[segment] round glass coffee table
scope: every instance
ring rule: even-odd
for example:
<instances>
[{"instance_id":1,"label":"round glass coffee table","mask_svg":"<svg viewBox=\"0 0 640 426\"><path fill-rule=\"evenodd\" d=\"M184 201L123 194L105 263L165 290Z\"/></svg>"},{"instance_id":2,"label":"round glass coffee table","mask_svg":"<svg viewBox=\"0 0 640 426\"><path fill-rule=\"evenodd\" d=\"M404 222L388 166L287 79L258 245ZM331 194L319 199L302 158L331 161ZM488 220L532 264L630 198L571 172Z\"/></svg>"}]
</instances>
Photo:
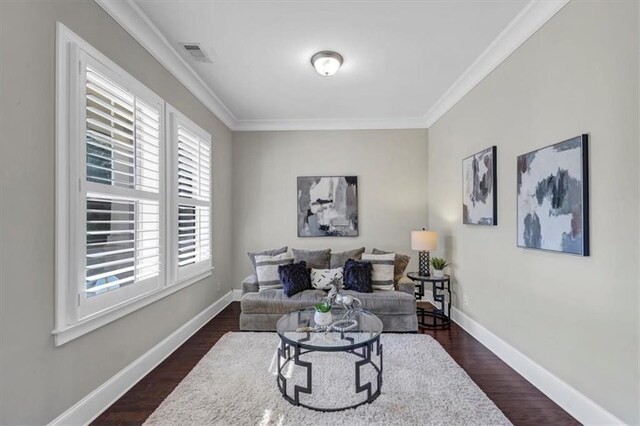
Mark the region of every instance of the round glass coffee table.
<instances>
[{"instance_id":1,"label":"round glass coffee table","mask_svg":"<svg viewBox=\"0 0 640 426\"><path fill-rule=\"evenodd\" d=\"M281 340L278 355L277 384L284 398L293 405L300 406L319 411L340 411L356 407L374 401L381 393L383 365L382 360L382 345L379 340L383 329L382 321L373 314L365 310L351 312L345 317L346 311L342 309L331 309L334 321L344 318L354 320L355 324L347 331L310 331L317 326L314 321L315 308L307 308L284 315L277 323L277 332ZM313 395L313 364L315 355L307 355L316 352L331 353L341 352L349 355L350 363L342 359L330 363L328 368L342 369L339 373L344 377L354 374L355 393L346 406L333 406L321 408L321 402L308 397L301 401L301 394ZM300 384L289 383L284 370L286 366L288 370L299 367L306 370L306 379ZM368 369L369 379L363 379L362 369Z\"/></svg>"}]
</instances>

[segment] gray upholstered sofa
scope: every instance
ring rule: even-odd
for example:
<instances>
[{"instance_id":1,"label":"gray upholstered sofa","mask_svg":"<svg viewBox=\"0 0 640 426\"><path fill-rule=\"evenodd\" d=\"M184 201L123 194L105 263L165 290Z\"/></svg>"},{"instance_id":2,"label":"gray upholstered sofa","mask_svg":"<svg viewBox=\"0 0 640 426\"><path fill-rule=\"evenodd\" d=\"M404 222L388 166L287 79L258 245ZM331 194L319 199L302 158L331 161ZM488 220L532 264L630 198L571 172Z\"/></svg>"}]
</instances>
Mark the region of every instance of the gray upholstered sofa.
<instances>
[{"instance_id":1,"label":"gray upholstered sofa","mask_svg":"<svg viewBox=\"0 0 640 426\"><path fill-rule=\"evenodd\" d=\"M306 307L312 306L319 302L328 292L321 290L306 290L289 297L284 294L282 289L273 289L259 292L257 279L255 275L251 275L242 282L242 292L240 322L240 329L246 331L275 331L277 322L284 314ZM414 294L414 283L405 277L398 284L398 291L375 291L371 293L360 293L344 290L340 293L344 295L352 295L361 300L363 308L373 313L382 320L385 332L416 332L418 328L416 312L416 300Z\"/></svg>"}]
</instances>

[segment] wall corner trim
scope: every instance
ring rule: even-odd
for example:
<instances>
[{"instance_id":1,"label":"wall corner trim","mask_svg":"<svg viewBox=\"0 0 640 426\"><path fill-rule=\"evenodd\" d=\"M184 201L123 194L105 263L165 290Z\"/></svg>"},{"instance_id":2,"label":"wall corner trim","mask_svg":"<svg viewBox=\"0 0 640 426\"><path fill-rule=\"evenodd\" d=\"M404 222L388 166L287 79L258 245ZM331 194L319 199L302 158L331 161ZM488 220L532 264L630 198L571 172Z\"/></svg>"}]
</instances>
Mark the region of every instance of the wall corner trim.
<instances>
[{"instance_id":1,"label":"wall corner trim","mask_svg":"<svg viewBox=\"0 0 640 426\"><path fill-rule=\"evenodd\" d=\"M132 387L165 359L209 321L218 314L233 301L233 292L231 290L220 298L134 361L56 418L49 425L82 425L90 423Z\"/></svg>"},{"instance_id":2,"label":"wall corner trim","mask_svg":"<svg viewBox=\"0 0 640 426\"><path fill-rule=\"evenodd\" d=\"M237 120L228 108L176 50L162 33L135 3L133 0L118 1L102 0L94 0L103 9L158 61L201 102L231 130L235 130L237 126Z\"/></svg>"},{"instance_id":3,"label":"wall corner trim","mask_svg":"<svg viewBox=\"0 0 640 426\"><path fill-rule=\"evenodd\" d=\"M581 423L591 425L624 425L622 421L589 398L532 360L457 308L452 307L451 317L461 327L547 396Z\"/></svg>"},{"instance_id":4,"label":"wall corner trim","mask_svg":"<svg viewBox=\"0 0 640 426\"><path fill-rule=\"evenodd\" d=\"M234 289L232 290L233 294L233 301L240 301L242 298L242 290L240 289Z\"/></svg>"},{"instance_id":5,"label":"wall corner trim","mask_svg":"<svg viewBox=\"0 0 640 426\"><path fill-rule=\"evenodd\" d=\"M527 5L496 38L485 50L453 84L444 94L429 110L424 117L426 128L430 127L505 60L569 2L569 0L531 0Z\"/></svg>"}]
</instances>

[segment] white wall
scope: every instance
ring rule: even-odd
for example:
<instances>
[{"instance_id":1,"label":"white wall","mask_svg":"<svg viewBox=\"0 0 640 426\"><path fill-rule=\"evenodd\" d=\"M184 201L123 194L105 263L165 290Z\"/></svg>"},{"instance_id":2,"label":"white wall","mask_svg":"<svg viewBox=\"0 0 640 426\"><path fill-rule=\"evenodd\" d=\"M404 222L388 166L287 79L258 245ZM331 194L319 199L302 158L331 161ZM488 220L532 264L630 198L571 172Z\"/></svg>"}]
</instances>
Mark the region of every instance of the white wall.
<instances>
[{"instance_id":1,"label":"white wall","mask_svg":"<svg viewBox=\"0 0 640 426\"><path fill-rule=\"evenodd\" d=\"M485 327L625 422L639 424L638 273L639 246L638 167L638 2L572 1L429 130L429 211L431 228L443 234L445 243L442 252L454 263L454 305ZM591 257L583 257L516 248L516 156L583 133L590 133ZM461 222L461 159L493 144L498 146L498 195L499 223L497 227L463 226ZM461 302L466 294L468 307Z\"/></svg>"},{"instance_id":2,"label":"white wall","mask_svg":"<svg viewBox=\"0 0 640 426\"><path fill-rule=\"evenodd\" d=\"M427 130L370 130L360 131L233 132L233 178L234 244L233 249L234 269L233 278L235 287L240 288L242 279L251 273L251 265L246 257L246 252L273 248L287 245L291 248L346 250L365 246L369 252L373 247L407 254L417 259L417 255L410 250L410 231L427 225L427 195L426 186ZM296 176L358 175L360 237L298 238L296 226ZM417 263L412 263L409 268L416 268Z\"/></svg>"},{"instance_id":3,"label":"white wall","mask_svg":"<svg viewBox=\"0 0 640 426\"><path fill-rule=\"evenodd\" d=\"M0 424L44 424L52 420L230 290L231 186L231 132L92 0L38 2L0 2L1 83L0 188L2 197L0 212ZM60 347L54 347L52 332L54 325L54 140L55 22L60 21L213 135L213 156L215 209L213 217L215 270L213 276ZM222 291L216 292L214 282L222 282Z\"/></svg>"}]
</instances>

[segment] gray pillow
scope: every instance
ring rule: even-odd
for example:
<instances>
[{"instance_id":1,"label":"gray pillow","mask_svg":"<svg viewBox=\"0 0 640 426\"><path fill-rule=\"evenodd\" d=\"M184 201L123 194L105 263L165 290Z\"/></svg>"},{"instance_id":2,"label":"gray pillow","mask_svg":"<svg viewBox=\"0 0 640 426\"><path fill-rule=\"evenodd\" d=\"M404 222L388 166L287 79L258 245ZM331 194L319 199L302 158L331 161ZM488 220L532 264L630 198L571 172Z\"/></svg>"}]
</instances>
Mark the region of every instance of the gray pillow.
<instances>
[{"instance_id":1,"label":"gray pillow","mask_svg":"<svg viewBox=\"0 0 640 426\"><path fill-rule=\"evenodd\" d=\"M247 254L253 266L254 270L255 273L256 271L256 261L255 257L260 255L275 256L279 255L280 254L286 253L288 249L288 246L286 246L276 249L267 250L260 252L248 252Z\"/></svg>"},{"instance_id":2,"label":"gray pillow","mask_svg":"<svg viewBox=\"0 0 640 426\"><path fill-rule=\"evenodd\" d=\"M402 278L411 258L409 256L396 253L395 257L394 270L394 281L396 286L401 278ZM379 250L374 248L371 254L388 254L392 252Z\"/></svg>"},{"instance_id":3,"label":"gray pillow","mask_svg":"<svg viewBox=\"0 0 640 426\"><path fill-rule=\"evenodd\" d=\"M302 261L306 262L307 268L320 269L329 269L331 252L331 249L311 251L310 250L292 249L294 257L294 262L298 263Z\"/></svg>"},{"instance_id":4,"label":"gray pillow","mask_svg":"<svg viewBox=\"0 0 640 426\"><path fill-rule=\"evenodd\" d=\"M335 252L331 252L330 261L330 268L333 269L345 266L346 261L350 259L357 260L361 260L363 254L366 248L362 247L362 248L346 251L334 253Z\"/></svg>"}]
</instances>

